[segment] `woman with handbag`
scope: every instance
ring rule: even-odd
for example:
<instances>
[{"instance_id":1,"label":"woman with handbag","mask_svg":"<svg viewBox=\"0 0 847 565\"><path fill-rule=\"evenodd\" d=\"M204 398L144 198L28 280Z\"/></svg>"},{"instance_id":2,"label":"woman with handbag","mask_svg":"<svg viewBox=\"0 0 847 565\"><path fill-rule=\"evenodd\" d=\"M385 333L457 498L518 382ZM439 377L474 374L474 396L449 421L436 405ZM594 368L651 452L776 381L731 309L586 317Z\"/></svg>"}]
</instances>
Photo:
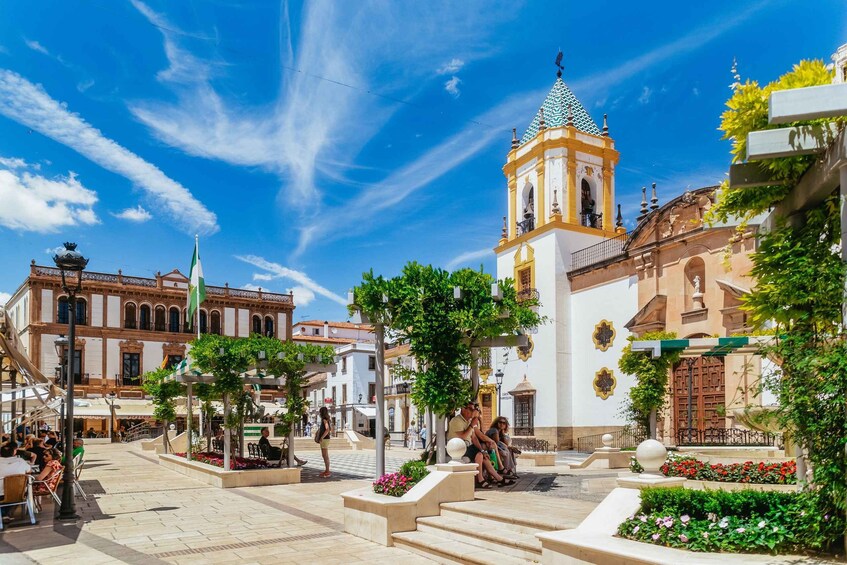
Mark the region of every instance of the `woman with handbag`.
<instances>
[{"instance_id":1,"label":"woman with handbag","mask_svg":"<svg viewBox=\"0 0 847 565\"><path fill-rule=\"evenodd\" d=\"M320 425L315 437L315 441L320 444L321 454L325 464L325 471L319 474L320 477L327 478L331 476L330 469L330 463L328 451L331 434L331 423L328 409L325 406L320 408Z\"/></svg>"},{"instance_id":2,"label":"woman with handbag","mask_svg":"<svg viewBox=\"0 0 847 565\"><path fill-rule=\"evenodd\" d=\"M487 436L496 442L498 454L504 468L504 476L511 478L518 478L516 472L516 455L520 454L520 450L511 446L511 440L508 433L509 423L507 418L500 416L493 421L490 428L486 433Z\"/></svg>"}]
</instances>

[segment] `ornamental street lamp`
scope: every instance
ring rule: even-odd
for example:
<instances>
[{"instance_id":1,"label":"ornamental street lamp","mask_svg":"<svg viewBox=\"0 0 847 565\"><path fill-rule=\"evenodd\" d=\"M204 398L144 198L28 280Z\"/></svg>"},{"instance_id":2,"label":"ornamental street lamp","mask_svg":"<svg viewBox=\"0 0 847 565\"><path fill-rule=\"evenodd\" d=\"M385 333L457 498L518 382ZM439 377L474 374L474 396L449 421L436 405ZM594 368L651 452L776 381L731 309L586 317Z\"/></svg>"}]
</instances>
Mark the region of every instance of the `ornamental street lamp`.
<instances>
[{"instance_id":1,"label":"ornamental street lamp","mask_svg":"<svg viewBox=\"0 0 847 565\"><path fill-rule=\"evenodd\" d=\"M114 442L114 425L115 417L114 404L117 394L113 391L107 394L107 401L110 405L110 413L111 415L109 427L109 434L110 442Z\"/></svg>"},{"instance_id":2,"label":"ornamental street lamp","mask_svg":"<svg viewBox=\"0 0 847 565\"><path fill-rule=\"evenodd\" d=\"M504 376L503 370L499 369L494 374L495 378L497 393L497 416L499 417L501 414L501 389Z\"/></svg>"},{"instance_id":3,"label":"ornamental street lamp","mask_svg":"<svg viewBox=\"0 0 847 565\"><path fill-rule=\"evenodd\" d=\"M65 356L67 353L68 339L61 335L53 341L59 361L59 365L56 369L56 383L59 388L64 389L65 385L65 373L66 367ZM66 399L64 396L61 401L60 410L59 428L64 434L65 420L65 405Z\"/></svg>"},{"instance_id":4,"label":"ornamental street lamp","mask_svg":"<svg viewBox=\"0 0 847 565\"><path fill-rule=\"evenodd\" d=\"M88 262L76 249L76 243L65 242L63 251L56 254L53 259L61 274L63 290L67 293L68 297L69 320L66 379L67 383L66 396L66 416L63 437L65 465L64 470L62 500L58 520L75 520L79 518L75 511L74 491L73 487L74 475L72 451L73 447L73 398L75 347L76 295L81 289L82 274Z\"/></svg>"}]
</instances>

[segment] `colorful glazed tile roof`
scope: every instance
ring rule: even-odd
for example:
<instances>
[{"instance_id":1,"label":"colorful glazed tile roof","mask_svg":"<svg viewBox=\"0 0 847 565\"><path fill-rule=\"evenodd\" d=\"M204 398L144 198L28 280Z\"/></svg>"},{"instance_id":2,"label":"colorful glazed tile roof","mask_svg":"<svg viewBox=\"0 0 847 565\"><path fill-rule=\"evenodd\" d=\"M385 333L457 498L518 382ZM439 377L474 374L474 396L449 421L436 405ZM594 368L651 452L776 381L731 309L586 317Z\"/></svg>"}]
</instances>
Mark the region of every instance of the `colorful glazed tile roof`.
<instances>
[{"instance_id":1,"label":"colorful glazed tile roof","mask_svg":"<svg viewBox=\"0 0 847 565\"><path fill-rule=\"evenodd\" d=\"M601 131L583 106L561 78L557 78L542 105L545 123L548 128L566 126L568 117L568 105L570 105L573 116L574 126L580 131L595 135L601 135ZM541 113L540 107L534 118L521 139L521 144L526 143L534 138L538 132Z\"/></svg>"}]
</instances>

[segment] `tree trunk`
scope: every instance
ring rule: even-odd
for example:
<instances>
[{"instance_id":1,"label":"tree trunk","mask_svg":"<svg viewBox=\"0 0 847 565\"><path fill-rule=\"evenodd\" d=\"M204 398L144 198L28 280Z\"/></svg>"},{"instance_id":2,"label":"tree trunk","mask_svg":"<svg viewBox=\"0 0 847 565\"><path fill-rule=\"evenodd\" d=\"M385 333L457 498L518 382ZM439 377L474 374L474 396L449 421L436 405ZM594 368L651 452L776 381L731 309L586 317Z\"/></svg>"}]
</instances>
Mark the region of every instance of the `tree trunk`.
<instances>
[{"instance_id":1,"label":"tree trunk","mask_svg":"<svg viewBox=\"0 0 847 565\"><path fill-rule=\"evenodd\" d=\"M446 451L446 436L445 417L440 415L435 415L435 425L436 429L435 432L437 451L437 463L442 464L446 463L447 454Z\"/></svg>"},{"instance_id":2,"label":"tree trunk","mask_svg":"<svg viewBox=\"0 0 847 565\"><path fill-rule=\"evenodd\" d=\"M231 430L228 426L230 411L230 396L228 392L223 395L224 413L224 444L223 448L224 454L224 470L231 470L230 462L231 460Z\"/></svg>"}]
</instances>

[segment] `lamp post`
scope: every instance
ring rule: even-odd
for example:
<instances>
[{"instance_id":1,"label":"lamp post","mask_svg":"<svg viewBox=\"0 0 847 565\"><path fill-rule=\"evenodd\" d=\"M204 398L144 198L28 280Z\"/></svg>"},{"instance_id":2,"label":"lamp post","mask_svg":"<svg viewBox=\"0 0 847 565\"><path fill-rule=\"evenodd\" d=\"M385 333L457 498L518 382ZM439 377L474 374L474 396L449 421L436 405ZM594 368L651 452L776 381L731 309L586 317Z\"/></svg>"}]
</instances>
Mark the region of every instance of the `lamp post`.
<instances>
[{"instance_id":1,"label":"lamp post","mask_svg":"<svg viewBox=\"0 0 847 565\"><path fill-rule=\"evenodd\" d=\"M107 401L110 405L110 413L109 436L110 442L114 442L114 423L115 419L114 402L116 398L117 394L113 391L107 394Z\"/></svg>"},{"instance_id":2,"label":"lamp post","mask_svg":"<svg viewBox=\"0 0 847 565\"><path fill-rule=\"evenodd\" d=\"M497 416L499 417L501 414L501 390L504 374L502 370L498 369L495 373L495 378L497 393Z\"/></svg>"},{"instance_id":3,"label":"lamp post","mask_svg":"<svg viewBox=\"0 0 847 565\"><path fill-rule=\"evenodd\" d=\"M65 374L66 366L65 357L68 339L61 335L53 341L59 361L59 365L56 369L56 382L60 389L64 389L65 385ZM60 407L60 411L59 430L65 430L65 404L66 400L63 396Z\"/></svg>"},{"instance_id":4,"label":"lamp post","mask_svg":"<svg viewBox=\"0 0 847 565\"><path fill-rule=\"evenodd\" d=\"M58 520L75 520L79 518L75 512L74 491L73 487L74 475L72 451L73 447L73 397L75 349L76 295L81 289L82 274L88 262L76 249L76 243L64 242L65 249L54 256L54 262L61 272L62 288L68 295L69 321L68 339L67 380L66 398L67 404L63 442L65 462L61 503Z\"/></svg>"}]
</instances>

